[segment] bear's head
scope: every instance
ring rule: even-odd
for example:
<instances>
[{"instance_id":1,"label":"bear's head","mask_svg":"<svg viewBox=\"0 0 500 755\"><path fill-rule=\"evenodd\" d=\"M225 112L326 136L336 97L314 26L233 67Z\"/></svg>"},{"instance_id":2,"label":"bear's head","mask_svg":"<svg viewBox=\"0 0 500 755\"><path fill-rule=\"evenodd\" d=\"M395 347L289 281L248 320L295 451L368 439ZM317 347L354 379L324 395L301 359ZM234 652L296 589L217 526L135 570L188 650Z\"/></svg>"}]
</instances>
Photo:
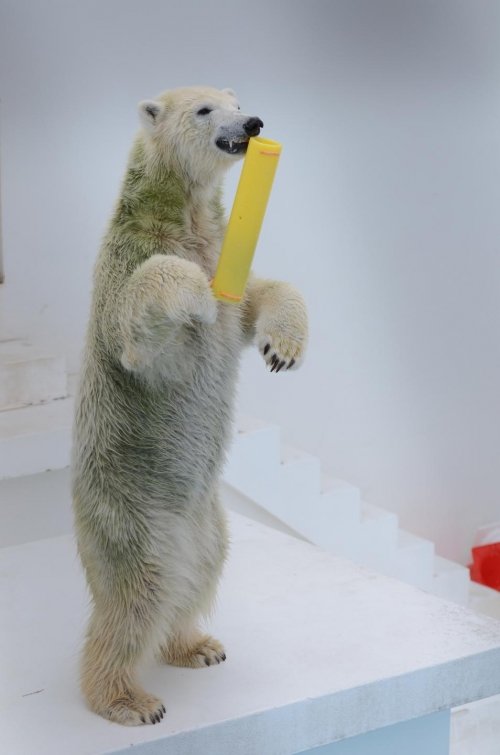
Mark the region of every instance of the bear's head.
<instances>
[{"instance_id":1,"label":"bear's head","mask_svg":"<svg viewBox=\"0 0 500 755\"><path fill-rule=\"evenodd\" d=\"M139 103L139 111L144 131L144 137L154 151L155 157L168 166L186 175L193 181L207 182L215 179L237 159L245 154L250 136L257 136L264 125L260 118L242 114L235 94L231 89L218 90L208 87L189 87L167 91L156 98Z\"/></svg>"}]
</instances>

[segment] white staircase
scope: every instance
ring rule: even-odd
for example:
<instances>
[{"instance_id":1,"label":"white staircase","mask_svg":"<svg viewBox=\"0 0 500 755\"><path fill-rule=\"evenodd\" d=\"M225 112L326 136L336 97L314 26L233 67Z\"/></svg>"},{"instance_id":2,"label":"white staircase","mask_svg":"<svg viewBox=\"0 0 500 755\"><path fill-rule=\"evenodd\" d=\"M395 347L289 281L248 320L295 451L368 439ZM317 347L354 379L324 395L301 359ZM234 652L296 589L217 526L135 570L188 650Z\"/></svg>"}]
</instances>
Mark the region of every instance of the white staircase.
<instances>
[{"instance_id":1,"label":"white staircase","mask_svg":"<svg viewBox=\"0 0 500 755\"><path fill-rule=\"evenodd\" d=\"M266 511L297 534L323 548L387 575L394 577L432 593L461 604L469 603L470 582L468 569L435 555L433 543L399 528L397 515L362 501L360 492L355 486L343 481L322 476L318 459L296 449L281 446L279 428L259 421L241 419L224 476L225 482L252 502L254 517L259 519L259 508ZM250 503L242 507L241 500L237 508L252 516Z\"/></svg>"}]
</instances>

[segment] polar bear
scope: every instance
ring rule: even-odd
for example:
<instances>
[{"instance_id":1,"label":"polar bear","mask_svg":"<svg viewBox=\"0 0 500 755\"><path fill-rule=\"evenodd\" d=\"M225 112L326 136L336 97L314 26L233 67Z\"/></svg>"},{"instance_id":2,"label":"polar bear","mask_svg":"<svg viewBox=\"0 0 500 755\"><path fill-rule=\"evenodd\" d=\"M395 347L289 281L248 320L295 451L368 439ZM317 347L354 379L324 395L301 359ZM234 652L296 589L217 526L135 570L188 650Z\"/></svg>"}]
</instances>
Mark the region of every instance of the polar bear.
<instances>
[{"instance_id":1,"label":"polar bear","mask_svg":"<svg viewBox=\"0 0 500 755\"><path fill-rule=\"evenodd\" d=\"M120 194L95 266L93 296L76 405L72 468L73 507L78 548L92 599L92 610L82 656L81 686L91 710L125 726L159 722L166 711L162 701L142 689L136 678L137 663L150 652L167 664L196 667L219 663L227 658L221 643L199 630L198 619L210 611L227 551L226 522L218 494L218 480L230 436L235 385L242 346L255 342L271 372L298 367L303 357L307 338L307 315L302 296L289 284L251 278L241 304L217 302L211 288L225 227L220 185L225 171L244 154L250 137L258 134L264 123L257 117L243 114L233 91L199 87L172 90L138 105L142 126L131 151Z\"/></svg>"}]
</instances>

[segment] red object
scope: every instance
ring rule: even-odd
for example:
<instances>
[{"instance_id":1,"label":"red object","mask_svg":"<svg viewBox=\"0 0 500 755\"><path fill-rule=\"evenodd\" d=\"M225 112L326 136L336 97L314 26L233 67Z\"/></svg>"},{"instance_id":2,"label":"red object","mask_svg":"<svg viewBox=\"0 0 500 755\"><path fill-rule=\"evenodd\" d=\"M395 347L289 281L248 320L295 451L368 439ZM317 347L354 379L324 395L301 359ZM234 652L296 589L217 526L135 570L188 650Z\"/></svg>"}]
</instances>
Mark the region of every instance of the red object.
<instances>
[{"instance_id":1,"label":"red object","mask_svg":"<svg viewBox=\"0 0 500 755\"><path fill-rule=\"evenodd\" d=\"M500 591L500 542L473 547L472 550L473 562L470 566L471 580Z\"/></svg>"}]
</instances>

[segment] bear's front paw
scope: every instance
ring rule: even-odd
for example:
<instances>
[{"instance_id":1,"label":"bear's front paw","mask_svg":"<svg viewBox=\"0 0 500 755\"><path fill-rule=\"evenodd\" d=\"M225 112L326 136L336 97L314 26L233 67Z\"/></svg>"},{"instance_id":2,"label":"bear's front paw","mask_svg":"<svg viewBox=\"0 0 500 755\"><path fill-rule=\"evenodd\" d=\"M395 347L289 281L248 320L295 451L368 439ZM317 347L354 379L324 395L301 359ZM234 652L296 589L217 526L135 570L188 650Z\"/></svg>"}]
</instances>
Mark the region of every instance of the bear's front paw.
<instances>
[{"instance_id":1,"label":"bear's front paw","mask_svg":"<svg viewBox=\"0 0 500 755\"><path fill-rule=\"evenodd\" d=\"M266 323L263 328L258 328L257 337L257 346L271 372L278 372L283 369L297 369L303 361L307 340L307 323L305 318L300 322L295 323L275 321Z\"/></svg>"},{"instance_id":2,"label":"bear's front paw","mask_svg":"<svg viewBox=\"0 0 500 755\"><path fill-rule=\"evenodd\" d=\"M270 287L269 293L275 298L272 304L264 304L255 324L256 332L256 343L268 367L274 372L298 368L303 360L307 343L308 333L308 320L307 309L302 295L291 285L283 283L276 283Z\"/></svg>"},{"instance_id":3,"label":"bear's front paw","mask_svg":"<svg viewBox=\"0 0 500 755\"><path fill-rule=\"evenodd\" d=\"M282 369L296 369L301 365L303 357L303 346L301 342L292 338L287 338L280 334L266 334L258 339L258 347L271 372L278 372Z\"/></svg>"}]
</instances>

